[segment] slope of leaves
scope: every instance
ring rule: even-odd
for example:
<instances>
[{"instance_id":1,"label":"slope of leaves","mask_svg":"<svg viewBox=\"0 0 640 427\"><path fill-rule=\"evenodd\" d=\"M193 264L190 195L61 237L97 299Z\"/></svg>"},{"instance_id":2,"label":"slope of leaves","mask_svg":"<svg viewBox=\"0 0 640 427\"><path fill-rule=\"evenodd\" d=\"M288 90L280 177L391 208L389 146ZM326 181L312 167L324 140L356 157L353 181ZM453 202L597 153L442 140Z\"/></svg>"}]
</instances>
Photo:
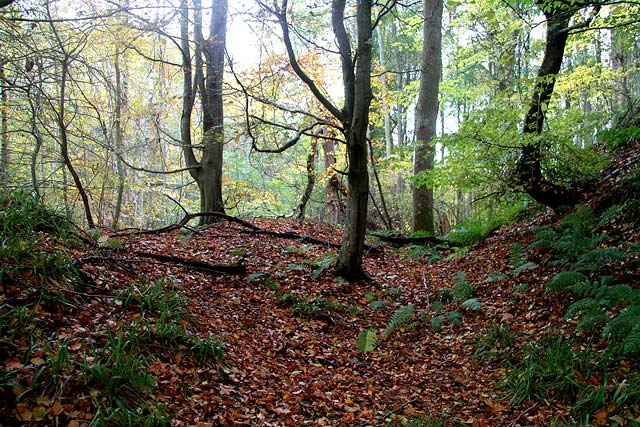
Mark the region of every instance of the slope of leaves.
<instances>
[{"instance_id":1,"label":"slope of leaves","mask_svg":"<svg viewBox=\"0 0 640 427\"><path fill-rule=\"evenodd\" d=\"M125 400L109 399L103 388L115 387L139 405L148 425L201 426L267 425L366 426L417 425L417 420L428 420L434 425L507 426L577 425L571 406L576 402L575 387L558 387L559 393L544 395L541 387L510 400L504 381L507 366L527 367L527 349L538 349L554 337L575 335L575 325L564 318L570 297L547 292L544 285L560 271L560 266L549 262L553 253L545 246L523 253L537 238L532 229L558 224L562 216L550 212L524 223L502 228L461 256L429 263L427 257L406 257L404 251L384 246L367 253L363 263L373 282L351 284L332 278L331 269L337 249L270 234L250 233L242 224L223 221L195 232L176 229L166 233L120 236L107 239L108 244L91 249L70 246L63 250L81 270L81 278L37 280L32 274L16 270L0 282L3 357L0 368L3 402L0 413L4 425L88 425L102 413L112 409L110 425L117 425L113 410ZM623 360L611 371L603 372L590 363L588 378L566 367L574 384L586 384L608 396L617 386L639 391L636 360ZM632 425L639 422L638 393L625 400L585 408L595 425ZM339 227L311 222L255 219L255 226L275 232L310 236L336 244L342 235ZM144 394L131 393L131 383L100 382L98 361L112 361L116 343L120 342L129 360L141 363L130 379L144 385ZM605 273L627 283L638 283L638 259L608 262ZM620 241L635 227L612 222L607 225L612 242ZM149 297L159 283L176 298ZM233 275L213 269L214 265L243 265ZM603 350L580 332L577 336L595 354ZM159 314L162 305L180 316L170 321ZM28 335L11 335L21 321ZM456 319L432 327L432 319ZM51 388L43 378L62 378ZM394 324L386 339L373 340ZM77 379L84 371L95 375ZM171 258L199 263L171 262ZM164 255L155 258L140 254Z\"/></svg>"}]
</instances>

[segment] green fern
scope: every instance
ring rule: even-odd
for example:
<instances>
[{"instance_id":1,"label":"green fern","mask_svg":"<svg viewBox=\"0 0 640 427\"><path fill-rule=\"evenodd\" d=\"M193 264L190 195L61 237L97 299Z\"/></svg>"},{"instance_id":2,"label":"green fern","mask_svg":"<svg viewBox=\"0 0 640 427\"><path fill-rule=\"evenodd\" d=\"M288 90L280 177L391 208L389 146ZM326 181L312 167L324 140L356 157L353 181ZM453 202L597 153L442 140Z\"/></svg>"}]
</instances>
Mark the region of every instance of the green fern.
<instances>
[{"instance_id":1,"label":"green fern","mask_svg":"<svg viewBox=\"0 0 640 427\"><path fill-rule=\"evenodd\" d=\"M622 261L627 259L627 254L619 248L596 248L585 253L579 257L575 265L575 266L585 268L597 268L601 265L611 262Z\"/></svg>"},{"instance_id":2,"label":"green fern","mask_svg":"<svg viewBox=\"0 0 640 427\"><path fill-rule=\"evenodd\" d=\"M537 239L536 241L527 246L527 250L530 250L540 248L544 248L551 247L552 243L558 238L559 234L549 226L545 226L543 227L539 227L534 229Z\"/></svg>"},{"instance_id":3,"label":"green fern","mask_svg":"<svg viewBox=\"0 0 640 427\"><path fill-rule=\"evenodd\" d=\"M331 253L327 253L322 257L314 261L314 267L313 271L309 274L310 279L314 280L318 278L328 269L334 266L337 258L335 254Z\"/></svg>"},{"instance_id":4,"label":"green fern","mask_svg":"<svg viewBox=\"0 0 640 427\"><path fill-rule=\"evenodd\" d=\"M458 312L454 310L447 313L445 317L445 320L449 323L455 326L460 326L462 323L462 315Z\"/></svg>"},{"instance_id":5,"label":"green fern","mask_svg":"<svg viewBox=\"0 0 640 427\"><path fill-rule=\"evenodd\" d=\"M358 336L357 341L357 347L359 351L364 353L373 351L375 347L377 341L376 332L371 328L362 330Z\"/></svg>"},{"instance_id":6,"label":"green fern","mask_svg":"<svg viewBox=\"0 0 640 427\"><path fill-rule=\"evenodd\" d=\"M574 213L568 215L561 221L559 225L561 229L581 232L583 234L589 234L596 224L596 217L592 209L584 205L578 205Z\"/></svg>"},{"instance_id":7,"label":"green fern","mask_svg":"<svg viewBox=\"0 0 640 427\"><path fill-rule=\"evenodd\" d=\"M412 304L408 304L395 311L385 328L382 335L384 339L388 338L394 331L407 323L413 319L415 311L415 306Z\"/></svg>"},{"instance_id":8,"label":"green fern","mask_svg":"<svg viewBox=\"0 0 640 427\"><path fill-rule=\"evenodd\" d=\"M568 288L575 296L589 296L597 299L604 300L605 305L609 305L606 296L614 282L613 278L609 276L603 276L598 282L598 280L591 282L587 280L575 284L568 287Z\"/></svg>"},{"instance_id":9,"label":"green fern","mask_svg":"<svg viewBox=\"0 0 640 427\"><path fill-rule=\"evenodd\" d=\"M481 308L482 304L481 301L475 298L474 298L464 301L461 305L461 306L468 309L473 311L477 311Z\"/></svg>"},{"instance_id":10,"label":"green fern","mask_svg":"<svg viewBox=\"0 0 640 427\"><path fill-rule=\"evenodd\" d=\"M608 223L612 222L618 218L624 210L625 206L623 205L615 205L606 209L601 215L598 223L598 227L602 227Z\"/></svg>"},{"instance_id":11,"label":"green fern","mask_svg":"<svg viewBox=\"0 0 640 427\"><path fill-rule=\"evenodd\" d=\"M435 316L431 317L430 322L431 329L434 331L439 331L444 325L449 324L456 326L460 326L462 323L462 316L459 312L455 311L447 311Z\"/></svg>"},{"instance_id":12,"label":"green fern","mask_svg":"<svg viewBox=\"0 0 640 427\"><path fill-rule=\"evenodd\" d=\"M532 262L526 262L516 267L518 268L515 268L513 273L514 277L518 277L523 271L531 271L537 268L539 266Z\"/></svg>"},{"instance_id":13,"label":"green fern","mask_svg":"<svg viewBox=\"0 0 640 427\"><path fill-rule=\"evenodd\" d=\"M578 283L582 282L587 281L587 277L582 273L575 271L565 271L557 274L547 283L546 288L547 292L553 292L551 293L560 292L566 290L570 287Z\"/></svg>"},{"instance_id":14,"label":"green fern","mask_svg":"<svg viewBox=\"0 0 640 427\"><path fill-rule=\"evenodd\" d=\"M515 269L516 268L526 262L526 255L524 249L522 245L518 243L514 243L511 247L509 258L509 262L511 267Z\"/></svg>"},{"instance_id":15,"label":"green fern","mask_svg":"<svg viewBox=\"0 0 640 427\"><path fill-rule=\"evenodd\" d=\"M288 265L287 265L284 270L285 272L296 271L311 271L311 269L308 265L297 263L293 263Z\"/></svg>"},{"instance_id":16,"label":"green fern","mask_svg":"<svg viewBox=\"0 0 640 427\"><path fill-rule=\"evenodd\" d=\"M391 303L392 302L388 301L377 300L372 302L369 305L369 307L375 310L383 308L391 304Z\"/></svg>"},{"instance_id":17,"label":"green fern","mask_svg":"<svg viewBox=\"0 0 640 427\"><path fill-rule=\"evenodd\" d=\"M636 194L640 193L640 169L638 169L633 173L628 175L623 178L618 182L618 186L625 191L632 194Z\"/></svg>"},{"instance_id":18,"label":"green fern","mask_svg":"<svg viewBox=\"0 0 640 427\"><path fill-rule=\"evenodd\" d=\"M604 328L602 334L605 339L616 341L623 341L626 337L630 335L633 330L637 328L640 323L640 305L633 305L624 309L614 318L607 323Z\"/></svg>"},{"instance_id":19,"label":"green fern","mask_svg":"<svg viewBox=\"0 0 640 427\"><path fill-rule=\"evenodd\" d=\"M576 325L576 329L579 331L589 333L595 332L596 330L601 328L610 318L609 314L604 311L594 310L582 314L579 319Z\"/></svg>"},{"instance_id":20,"label":"green fern","mask_svg":"<svg viewBox=\"0 0 640 427\"><path fill-rule=\"evenodd\" d=\"M575 318L586 313L591 313L600 311L601 307L601 302L593 298L584 298L575 302L569 306L565 313L564 317L568 319Z\"/></svg>"},{"instance_id":21,"label":"green fern","mask_svg":"<svg viewBox=\"0 0 640 427\"><path fill-rule=\"evenodd\" d=\"M620 284L616 285L608 286L604 295L604 297L608 299L617 304L624 305L640 305L640 289L632 288L631 286L624 284Z\"/></svg>"},{"instance_id":22,"label":"green fern","mask_svg":"<svg viewBox=\"0 0 640 427\"><path fill-rule=\"evenodd\" d=\"M622 350L624 355L629 356L635 356L640 355L640 322L635 325L635 326L629 334L624 338Z\"/></svg>"},{"instance_id":23,"label":"green fern","mask_svg":"<svg viewBox=\"0 0 640 427\"><path fill-rule=\"evenodd\" d=\"M452 290L453 295L456 300L461 302L466 300L470 298L475 291L475 287L469 282L465 273L463 272L458 272L454 280L454 284Z\"/></svg>"},{"instance_id":24,"label":"green fern","mask_svg":"<svg viewBox=\"0 0 640 427\"><path fill-rule=\"evenodd\" d=\"M487 283L494 283L503 281L509 279L509 276L499 272L491 272L487 277L484 282Z\"/></svg>"}]
</instances>

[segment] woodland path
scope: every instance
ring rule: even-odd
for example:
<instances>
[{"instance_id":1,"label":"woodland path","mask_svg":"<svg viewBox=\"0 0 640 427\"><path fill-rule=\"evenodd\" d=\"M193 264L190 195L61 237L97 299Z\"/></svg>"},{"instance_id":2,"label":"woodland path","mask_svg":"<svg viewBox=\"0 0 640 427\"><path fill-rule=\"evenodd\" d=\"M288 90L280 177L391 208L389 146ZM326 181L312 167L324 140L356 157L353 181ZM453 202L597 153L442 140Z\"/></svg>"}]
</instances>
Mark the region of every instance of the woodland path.
<instances>
[{"instance_id":1,"label":"woodland path","mask_svg":"<svg viewBox=\"0 0 640 427\"><path fill-rule=\"evenodd\" d=\"M246 276L204 273L187 268L152 263L137 274L164 278L186 290L201 333L222 337L227 346L224 366L195 366L178 354L169 359L158 357L150 367L159 380L158 400L168 404L171 412L179 414L174 425L330 425L388 425L390 420L406 420L416 416L454 419L465 425L487 426L548 425L552 409L537 407L515 410L502 399L498 383L502 368L474 360L478 337L488 327L503 324L518 330L522 342L537 338L542 330L561 325L561 307L549 307L541 289L548 279L543 270L525 271L516 278L494 283L485 281L491 273L510 274L509 256L513 242L530 243L532 236L518 227L504 228L465 255L428 266L426 256L409 257L407 251L389 247L365 257L364 264L374 282L367 284L347 284L332 277L330 267L323 271L317 267L333 249L270 236L243 234L237 225L223 221L187 238L181 231L130 238L125 244L128 250L150 252L215 263L243 262L248 271ZM483 303L479 311L457 308L463 319L459 326L446 324L435 332L425 320L435 315L432 300L439 290L451 287L457 272L464 272L475 289L473 296ZM364 328L376 328L379 336L395 311L408 304L415 304L417 323L402 325L370 353L359 352L355 341ZM269 230L302 234L338 243L341 231L335 226L278 220L256 220L256 225ZM104 280L114 282L131 281L131 270L114 268ZM312 304L296 308L282 299L287 293ZM371 308L372 301L385 301L389 304L379 309ZM336 302L331 309L321 304L312 305L320 300Z\"/></svg>"}]
</instances>

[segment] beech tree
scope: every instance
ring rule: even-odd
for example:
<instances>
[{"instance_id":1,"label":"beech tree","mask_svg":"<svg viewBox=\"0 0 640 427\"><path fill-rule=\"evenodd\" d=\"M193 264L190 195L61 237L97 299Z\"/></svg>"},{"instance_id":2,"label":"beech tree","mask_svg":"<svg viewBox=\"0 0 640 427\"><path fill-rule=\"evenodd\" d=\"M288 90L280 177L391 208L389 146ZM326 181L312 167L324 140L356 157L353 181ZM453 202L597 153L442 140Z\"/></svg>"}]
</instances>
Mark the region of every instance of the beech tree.
<instances>
[{"instance_id":1,"label":"beech tree","mask_svg":"<svg viewBox=\"0 0 640 427\"><path fill-rule=\"evenodd\" d=\"M227 0L212 0L209 35L205 40L202 28L202 7L201 0L193 0L193 30L195 38L194 56L192 60L189 35L189 24L190 20L188 0L181 0L181 42L183 77L183 101L181 123L181 137L184 156L189 172L198 185L200 193L200 212L224 212L224 202L222 196L222 176L224 137L223 79L225 57ZM192 134L192 115L197 95L199 96L202 116L202 153L199 160L195 153ZM211 223L217 219L213 216L202 216L201 223Z\"/></svg>"},{"instance_id":2,"label":"beech tree","mask_svg":"<svg viewBox=\"0 0 640 427\"><path fill-rule=\"evenodd\" d=\"M345 24L345 16L346 0L333 0L331 4L331 24L338 50L342 72L343 94L343 104L341 108L336 106L299 64L290 34L291 29L287 18L288 0L284 0L272 7L263 2L258 2L262 8L276 17L281 29L290 64L295 73L328 112L341 123L340 131L344 138L347 150L348 169L346 173L348 180L347 209L343 238L335 270L336 274L350 281L357 281L366 277L362 264L362 258L367 220L367 207L369 195L369 184L367 134L369 122L369 109L372 97L371 84L372 44L372 32L375 24L372 20L372 1L358 1L356 5L355 29L357 33L354 55L351 37ZM391 1L386 4L381 13L386 13L396 2Z\"/></svg>"},{"instance_id":3,"label":"beech tree","mask_svg":"<svg viewBox=\"0 0 640 427\"><path fill-rule=\"evenodd\" d=\"M536 3L543 13L546 19L545 47L542 62L538 71L529 107L524 117L522 132L526 138L523 144L520 157L514 175L514 185L523 190L536 201L551 208L556 209L564 205L572 205L578 202L578 190L557 184L550 178L544 175L542 165L544 144L540 136L542 132L547 111L562 64L568 38L571 32L588 26L595 15L599 13L601 6L606 3L601 1L569 0L556 1L544 0L537 0ZM580 11L587 8L592 8L591 14L571 25L572 19Z\"/></svg>"},{"instance_id":4,"label":"beech tree","mask_svg":"<svg viewBox=\"0 0 640 427\"><path fill-rule=\"evenodd\" d=\"M413 194L412 227L414 231L422 230L431 234L435 234L434 219L434 205L433 186L420 177L433 169L435 153L435 146L431 143L436 134L437 120L439 108L439 84L442 72L441 48L443 5L442 0L424 0L423 44L420 87L416 109L416 121L415 125L416 143L414 153L414 174L418 180L414 183Z\"/></svg>"}]
</instances>

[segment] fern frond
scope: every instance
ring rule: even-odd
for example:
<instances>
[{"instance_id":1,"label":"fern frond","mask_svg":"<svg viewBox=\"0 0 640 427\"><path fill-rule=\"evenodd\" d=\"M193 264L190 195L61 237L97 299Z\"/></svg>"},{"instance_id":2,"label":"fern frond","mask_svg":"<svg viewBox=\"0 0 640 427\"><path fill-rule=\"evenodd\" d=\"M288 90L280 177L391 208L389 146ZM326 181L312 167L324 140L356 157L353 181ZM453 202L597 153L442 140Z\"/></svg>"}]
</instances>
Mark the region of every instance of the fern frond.
<instances>
[{"instance_id":1,"label":"fern frond","mask_svg":"<svg viewBox=\"0 0 640 427\"><path fill-rule=\"evenodd\" d=\"M460 326L462 323L462 316L459 312L455 311L451 311L447 313L445 317L446 321L455 326Z\"/></svg>"},{"instance_id":2,"label":"fern frond","mask_svg":"<svg viewBox=\"0 0 640 427\"><path fill-rule=\"evenodd\" d=\"M604 328L602 334L605 339L611 339L615 341L619 341L625 339L638 324L640 324L640 305L635 305L627 307L623 310L614 318L607 323Z\"/></svg>"},{"instance_id":3,"label":"fern frond","mask_svg":"<svg viewBox=\"0 0 640 427\"><path fill-rule=\"evenodd\" d=\"M467 284L468 280L465 272L457 272L454 281L454 286L463 286Z\"/></svg>"},{"instance_id":4,"label":"fern frond","mask_svg":"<svg viewBox=\"0 0 640 427\"><path fill-rule=\"evenodd\" d=\"M553 240L549 239L542 239L534 242L527 246L527 250L531 250L539 248L546 248L551 247Z\"/></svg>"},{"instance_id":5,"label":"fern frond","mask_svg":"<svg viewBox=\"0 0 640 427\"><path fill-rule=\"evenodd\" d=\"M377 341L376 332L372 329L364 329L359 333L357 340L357 347L359 351L364 352L370 352L374 350Z\"/></svg>"},{"instance_id":6,"label":"fern frond","mask_svg":"<svg viewBox=\"0 0 640 427\"><path fill-rule=\"evenodd\" d=\"M601 215L598 224L598 228L618 218L624 209L624 205L615 205L606 209Z\"/></svg>"},{"instance_id":7,"label":"fern frond","mask_svg":"<svg viewBox=\"0 0 640 427\"><path fill-rule=\"evenodd\" d=\"M515 268L518 266L523 264L526 260L525 253L524 249L522 245L518 243L514 243L511 247L511 251L509 257L509 261L511 268Z\"/></svg>"},{"instance_id":8,"label":"fern frond","mask_svg":"<svg viewBox=\"0 0 640 427\"><path fill-rule=\"evenodd\" d=\"M569 306L565 313L564 317L568 319L574 318L579 315L583 315L586 313L600 312L601 308L600 301L592 298L584 298L575 302Z\"/></svg>"},{"instance_id":9,"label":"fern frond","mask_svg":"<svg viewBox=\"0 0 640 427\"><path fill-rule=\"evenodd\" d=\"M603 297L611 301L615 304L632 304L630 305L640 304L640 289L635 289L628 285L624 284L619 284L617 285L612 285L607 287Z\"/></svg>"},{"instance_id":10,"label":"fern frond","mask_svg":"<svg viewBox=\"0 0 640 427\"><path fill-rule=\"evenodd\" d=\"M460 305L463 307L469 309L469 310L476 311L480 309L482 305L481 301L475 298L473 298L465 301Z\"/></svg>"},{"instance_id":11,"label":"fern frond","mask_svg":"<svg viewBox=\"0 0 640 427\"><path fill-rule=\"evenodd\" d=\"M386 307L387 306L391 304L391 302L389 301L378 300L371 302L369 305L369 307L375 310Z\"/></svg>"},{"instance_id":12,"label":"fern frond","mask_svg":"<svg viewBox=\"0 0 640 427\"><path fill-rule=\"evenodd\" d=\"M388 338L394 331L402 326L408 322L413 318L415 311L415 306L412 304L407 304L399 309L393 314L391 318L387 324L383 333L383 339Z\"/></svg>"},{"instance_id":13,"label":"fern frond","mask_svg":"<svg viewBox=\"0 0 640 427\"><path fill-rule=\"evenodd\" d=\"M576 330L584 332L592 332L604 325L610 318L607 312L601 311L590 311L580 316L576 326Z\"/></svg>"},{"instance_id":14,"label":"fern frond","mask_svg":"<svg viewBox=\"0 0 640 427\"><path fill-rule=\"evenodd\" d=\"M575 271L566 271L559 273L555 276L547 283L546 288L547 292L559 292L567 289L577 283L582 282L587 280L587 276L579 272Z\"/></svg>"},{"instance_id":15,"label":"fern frond","mask_svg":"<svg viewBox=\"0 0 640 427\"><path fill-rule=\"evenodd\" d=\"M629 356L635 356L640 355L640 323L638 323L633 329L625 338L623 342L623 346L622 350L624 355Z\"/></svg>"},{"instance_id":16,"label":"fern frond","mask_svg":"<svg viewBox=\"0 0 640 427\"><path fill-rule=\"evenodd\" d=\"M470 283L468 281L466 274L463 272L458 272L454 280L454 285L452 291L454 298L459 301L463 301L469 299L475 291L475 287Z\"/></svg>"},{"instance_id":17,"label":"fern frond","mask_svg":"<svg viewBox=\"0 0 640 427\"><path fill-rule=\"evenodd\" d=\"M510 277L500 272L493 272L488 275L484 282L487 283L491 283L500 282L508 279Z\"/></svg>"},{"instance_id":18,"label":"fern frond","mask_svg":"<svg viewBox=\"0 0 640 427\"><path fill-rule=\"evenodd\" d=\"M530 271L535 269L539 266L538 265L532 262L525 262L525 263L521 265L516 268L515 269L513 273L515 277L517 277L524 271Z\"/></svg>"},{"instance_id":19,"label":"fern frond","mask_svg":"<svg viewBox=\"0 0 640 427\"><path fill-rule=\"evenodd\" d=\"M314 280L318 278L329 268L334 266L337 258L334 254L329 253L314 261L315 267L310 275L310 279Z\"/></svg>"},{"instance_id":20,"label":"fern frond","mask_svg":"<svg viewBox=\"0 0 640 427\"><path fill-rule=\"evenodd\" d=\"M558 239L552 243L551 247L559 256L570 259L575 259L576 256L589 251L596 247L601 241L595 236L587 235L580 232L572 232L570 233L564 234Z\"/></svg>"},{"instance_id":21,"label":"fern frond","mask_svg":"<svg viewBox=\"0 0 640 427\"><path fill-rule=\"evenodd\" d=\"M592 282L585 280L576 283L567 287L566 289L572 292L574 295L582 297L587 297L587 296L596 298L601 296L605 293L606 289L602 287L598 281Z\"/></svg>"},{"instance_id":22,"label":"fern frond","mask_svg":"<svg viewBox=\"0 0 640 427\"><path fill-rule=\"evenodd\" d=\"M585 234L589 232L596 225L596 218L593 210L585 205L578 205L574 213L566 216L560 223L560 227L565 230L574 230L579 231Z\"/></svg>"},{"instance_id":23,"label":"fern frond","mask_svg":"<svg viewBox=\"0 0 640 427\"><path fill-rule=\"evenodd\" d=\"M627 254L623 251L617 248L597 248L589 251L580 256L576 262L576 266L601 265L610 262L622 261L627 259Z\"/></svg>"},{"instance_id":24,"label":"fern frond","mask_svg":"<svg viewBox=\"0 0 640 427\"><path fill-rule=\"evenodd\" d=\"M533 230L538 240L553 240L558 234L552 227L548 226L541 226L543 227L538 227Z\"/></svg>"},{"instance_id":25,"label":"fern frond","mask_svg":"<svg viewBox=\"0 0 640 427\"><path fill-rule=\"evenodd\" d=\"M293 271L310 271L311 269L308 265L297 263L291 263L293 264L289 264L285 267L284 271L288 272Z\"/></svg>"}]
</instances>

